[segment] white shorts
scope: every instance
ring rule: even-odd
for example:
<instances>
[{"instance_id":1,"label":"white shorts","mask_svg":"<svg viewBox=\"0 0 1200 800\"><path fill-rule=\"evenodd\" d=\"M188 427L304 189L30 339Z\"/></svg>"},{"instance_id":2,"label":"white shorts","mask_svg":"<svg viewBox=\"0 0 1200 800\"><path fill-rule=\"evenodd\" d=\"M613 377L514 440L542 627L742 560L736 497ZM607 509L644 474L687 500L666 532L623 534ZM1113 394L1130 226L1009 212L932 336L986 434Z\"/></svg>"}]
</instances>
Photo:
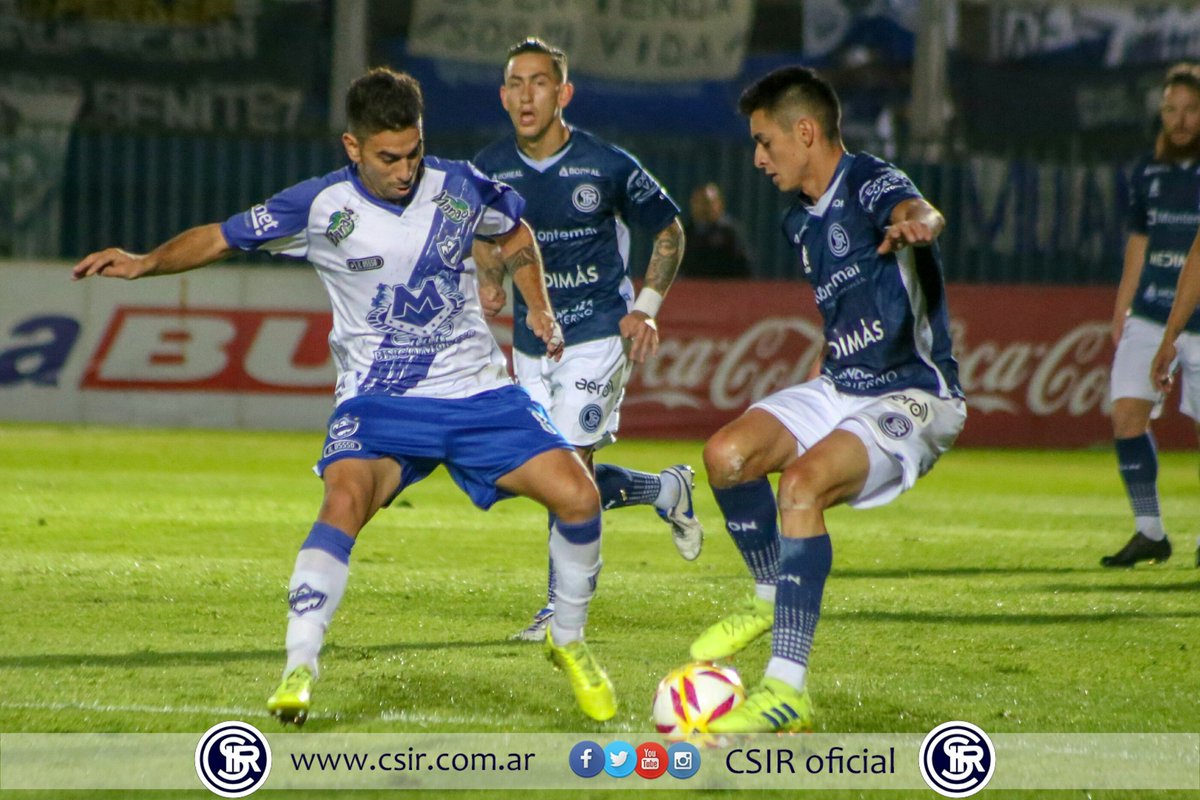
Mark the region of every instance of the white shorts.
<instances>
[{"instance_id":1,"label":"white shorts","mask_svg":"<svg viewBox=\"0 0 1200 800\"><path fill-rule=\"evenodd\" d=\"M1150 365L1161 341L1166 326L1137 316L1129 316L1126 320L1120 341L1117 346L1111 376L1111 396L1113 400L1125 398L1140 399L1153 402L1152 418L1157 419L1161 414L1164 397L1150 381ZM1181 412L1200 422L1200 333L1182 333L1176 343L1178 355L1176 364L1181 374Z\"/></svg>"},{"instance_id":2,"label":"white shorts","mask_svg":"<svg viewBox=\"0 0 1200 800\"><path fill-rule=\"evenodd\" d=\"M913 486L918 478L929 471L941 455L948 451L963 428L966 418L966 404L960 399L941 399L924 391L908 389L885 396L865 397L840 392L829 378L822 377L775 393L752 405L774 415L795 437L800 455L835 430L844 430L857 436L867 448L869 459L869 472L864 488L847 502L853 507L866 508L886 504Z\"/></svg>"},{"instance_id":3,"label":"white shorts","mask_svg":"<svg viewBox=\"0 0 1200 800\"><path fill-rule=\"evenodd\" d=\"M566 347L559 362L543 357L532 357L517 351L513 352L514 371L517 380L547 411L552 421L570 444L576 447L602 447L615 441L619 422L619 408L632 367L626 353L626 341L621 337L609 337Z\"/></svg>"}]
</instances>

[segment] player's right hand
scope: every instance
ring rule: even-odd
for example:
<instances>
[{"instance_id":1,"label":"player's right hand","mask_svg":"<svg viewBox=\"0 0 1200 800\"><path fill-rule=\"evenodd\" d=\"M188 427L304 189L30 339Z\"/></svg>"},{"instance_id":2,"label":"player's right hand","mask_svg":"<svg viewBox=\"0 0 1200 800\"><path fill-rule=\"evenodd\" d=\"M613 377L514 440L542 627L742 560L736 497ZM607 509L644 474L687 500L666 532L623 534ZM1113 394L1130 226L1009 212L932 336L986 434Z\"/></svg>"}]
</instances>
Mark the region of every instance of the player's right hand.
<instances>
[{"instance_id":1,"label":"player's right hand","mask_svg":"<svg viewBox=\"0 0 1200 800\"><path fill-rule=\"evenodd\" d=\"M72 280L79 280L96 275L131 280L142 276L149 269L143 257L117 248L108 248L104 250L92 253L79 262L72 270Z\"/></svg>"},{"instance_id":2,"label":"player's right hand","mask_svg":"<svg viewBox=\"0 0 1200 800\"><path fill-rule=\"evenodd\" d=\"M1157 389L1165 394L1170 391L1173 380L1173 368L1177 353L1175 343L1164 338L1151 362L1150 371L1150 377L1153 384Z\"/></svg>"},{"instance_id":3,"label":"player's right hand","mask_svg":"<svg viewBox=\"0 0 1200 800\"><path fill-rule=\"evenodd\" d=\"M526 324L535 335L546 344L546 357L558 362L562 358L565 340L561 327L550 310L535 311L531 308L527 315Z\"/></svg>"},{"instance_id":4,"label":"player's right hand","mask_svg":"<svg viewBox=\"0 0 1200 800\"><path fill-rule=\"evenodd\" d=\"M479 298L485 317L490 318L496 317L504 307L506 300L506 294L502 285L486 283L482 279L479 284Z\"/></svg>"}]
</instances>

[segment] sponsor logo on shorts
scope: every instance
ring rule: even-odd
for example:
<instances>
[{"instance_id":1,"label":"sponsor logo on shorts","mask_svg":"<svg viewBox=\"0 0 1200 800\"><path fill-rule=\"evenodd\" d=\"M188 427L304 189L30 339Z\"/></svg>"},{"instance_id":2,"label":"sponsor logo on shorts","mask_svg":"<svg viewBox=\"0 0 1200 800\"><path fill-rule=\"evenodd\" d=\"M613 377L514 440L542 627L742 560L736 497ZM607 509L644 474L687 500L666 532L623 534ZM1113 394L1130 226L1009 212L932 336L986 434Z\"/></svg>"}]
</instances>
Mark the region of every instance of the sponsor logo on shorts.
<instances>
[{"instance_id":1,"label":"sponsor logo on shorts","mask_svg":"<svg viewBox=\"0 0 1200 800\"><path fill-rule=\"evenodd\" d=\"M362 444L353 440L331 441L325 448L323 452L323 458L328 458L340 452L353 451L362 451Z\"/></svg>"},{"instance_id":2,"label":"sponsor logo on shorts","mask_svg":"<svg viewBox=\"0 0 1200 800\"><path fill-rule=\"evenodd\" d=\"M594 433L599 429L603 416L603 412L600 406L596 404L589 404L581 410L579 417L580 426L588 433Z\"/></svg>"},{"instance_id":3,"label":"sponsor logo on shorts","mask_svg":"<svg viewBox=\"0 0 1200 800\"><path fill-rule=\"evenodd\" d=\"M909 418L901 414L889 412L879 417L877 423L882 432L887 436L894 439L903 439L910 435L913 429L913 425Z\"/></svg>"},{"instance_id":4,"label":"sponsor logo on shorts","mask_svg":"<svg viewBox=\"0 0 1200 800\"><path fill-rule=\"evenodd\" d=\"M357 272L375 270L381 268L384 264L383 258L379 256L370 256L365 258L349 259L347 262L347 268L353 272Z\"/></svg>"},{"instance_id":5,"label":"sponsor logo on shorts","mask_svg":"<svg viewBox=\"0 0 1200 800\"><path fill-rule=\"evenodd\" d=\"M343 415L335 420L330 426L329 431L329 437L333 439L345 439L354 435L358 430L360 426L360 418L350 415Z\"/></svg>"},{"instance_id":6,"label":"sponsor logo on shorts","mask_svg":"<svg viewBox=\"0 0 1200 800\"><path fill-rule=\"evenodd\" d=\"M930 412L930 405L926 403L904 394L895 394L887 396L887 400L891 401L901 406L907 411L908 415L923 424L929 422Z\"/></svg>"},{"instance_id":7,"label":"sponsor logo on shorts","mask_svg":"<svg viewBox=\"0 0 1200 800\"><path fill-rule=\"evenodd\" d=\"M596 394L603 398L609 396L614 390L612 381L610 380L602 384L597 381L581 378L574 383L576 389L592 394Z\"/></svg>"}]
</instances>

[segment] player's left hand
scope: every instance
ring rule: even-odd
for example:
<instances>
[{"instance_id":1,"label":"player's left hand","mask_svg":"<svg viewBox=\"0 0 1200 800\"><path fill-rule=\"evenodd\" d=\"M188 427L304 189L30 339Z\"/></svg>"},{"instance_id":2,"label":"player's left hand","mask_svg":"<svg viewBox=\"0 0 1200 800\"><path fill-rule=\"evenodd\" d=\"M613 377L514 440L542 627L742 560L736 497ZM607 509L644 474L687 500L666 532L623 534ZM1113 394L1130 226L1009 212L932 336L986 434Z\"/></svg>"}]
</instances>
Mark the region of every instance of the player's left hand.
<instances>
[{"instance_id":1,"label":"player's left hand","mask_svg":"<svg viewBox=\"0 0 1200 800\"><path fill-rule=\"evenodd\" d=\"M631 342L629 357L635 363L640 364L657 353L659 340L656 322L644 312L635 310L624 316L619 323L619 329L621 336Z\"/></svg>"},{"instance_id":2,"label":"player's left hand","mask_svg":"<svg viewBox=\"0 0 1200 800\"><path fill-rule=\"evenodd\" d=\"M526 322L531 331L546 344L546 357L550 358L555 361L561 360L563 353L565 340L561 327L550 310L535 311L531 309L527 316Z\"/></svg>"},{"instance_id":3,"label":"player's left hand","mask_svg":"<svg viewBox=\"0 0 1200 800\"><path fill-rule=\"evenodd\" d=\"M935 238L931 226L924 221L916 220L905 220L888 226L884 231L884 240L877 249L878 254L886 254L901 251L906 245L923 246L929 246Z\"/></svg>"},{"instance_id":4,"label":"player's left hand","mask_svg":"<svg viewBox=\"0 0 1200 800\"><path fill-rule=\"evenodd\" d=\"M1153 384L1158 390L1166 393L1170 391L1174 377L1172 368L1177 355L1177 351L1174 342L1164 340L1152 360L1150 370L1150 377Z\"/></svg>"}]
</instances>

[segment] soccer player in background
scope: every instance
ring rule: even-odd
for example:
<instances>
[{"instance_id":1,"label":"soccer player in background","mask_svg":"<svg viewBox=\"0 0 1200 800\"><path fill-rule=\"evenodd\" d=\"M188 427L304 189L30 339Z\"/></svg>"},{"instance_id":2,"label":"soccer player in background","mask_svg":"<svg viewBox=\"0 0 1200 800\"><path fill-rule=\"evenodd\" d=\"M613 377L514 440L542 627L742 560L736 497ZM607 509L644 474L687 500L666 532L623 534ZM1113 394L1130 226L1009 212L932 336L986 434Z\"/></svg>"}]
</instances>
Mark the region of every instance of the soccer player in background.
<instances>
[{"instance_id":1,"label":"soccer player in background","mask_svg":"<svg viewBox=\"0 0 1200 800\"><path fill-rule=\"evenodd\" d=\"M1160 106L1161 128L1152 154L1140 161L1131 175L1129 233L1112 322L1112 337L1116 350L1111 376L1112 420L1118 466L1134 515L1134 534L1119 551L1100 560L1105 567L1131 567L1139 561L1164 562L1173 551L1161 517L1157 484L1158 458L1150 421L1160 415L1165 397L1147 369L1161 341L1175 295L1177 280L1200 221L1196 203L1200 193L1200 66L1186 64L1173 67L1166 76ZM1180 360L1185 372L1181 411L1200 422L1200 313L1178 320L1171 342L1178 338Z\"/></svg>"},{"instance_id":2,"label":"soccer player in background","mask_svg":"<svg viewBox=\"0 0 1200 800\"><path fill-rule=\"evenodd\" d=\"M509 49L500 96L515 132L478 152L472 162L493 179L513 186L527 201L525 216L534 230L542 251L550 299L566 340L561 361L547 358L542 346L526 327L514 325L513 358L517 381L546 408L552 420L587 464L593 465L593 451L615 441L624 389L634 365L657 352L658 338L655 317L676 275L685 244L678 208L652 175L630 154L564 122L563 111L573 97L566 53L532 37ZM670 526L677 549L687 561L700 554L703 532L692 507L693 470L687 465L671 466L654 475L609 464L594 464L603 509L650 503ZM502 266L494 248L478 242L475 251L485 309L497 312L504 303ZM628 270L628 222L656 233L643 288L635 300ZM516 639L541 640L557 606L556 571L550 559L546 602ZM528 306L523 287L514 290L514 319L520 319Z\"/></svg>"},{"instance_id":3,"label":"soccer player in background","mask_svg":"<svg viewBox=\"0 0 1200 800\"><path fill-rule=\"evenodd\" d=\"M558 607L547 645L552 660L565 671L581 709L592 718L605 721L616 713L613 686L582 639L588 607L600 566L601 506L592 476L537 403L508 377L505 360L485 322L473 275L464 264L475 236L491 236L526 301L525 326L549 357L558 357L563 339L546 297L539 251L522 214L525 203L511 188L486 178L469 164L424 155L422 93L415 78L386 69L375 69L351 83L346 99L348 130L341 138L351 165L291 187L227 221L192 228L142 256L111 248L87 256L73 269L76 280L95 275L128 279L183 272L245 250L261 249L310 261L330 294L334 320L330 346L338 371L333 412L317 470L326 488L317 519L301 547L289 585L286 665L282 682L268 701L268 709L285 722L304 723L324 636L347 586L349 557L361 529L383 507L441 463L480 509L509 496L523 495L542 503L555 518L549 549L558 579Z\"/></svg>"},{"instance_id":4,"label":"soccer player in background","mask_svg":"<svg viewBox=\"0 0 1200 800\"><path fill-rule=\"evenodd\" d=\"M886 504L914 485L950 447L965 423L966 410L952 349L937 239L946 222L900 169L871 155L847 153L840 135L840 103L832 87L810 69L787 66L770 73L746 89L738 102L755 143L754 162L781 191L796 197L783 219L783 232L797 252L823 318L826 347L819 377L766 397L710 437L703 452L710 483L730 533L757 585L744 607L704 631L690 647L693 659L727 659L773 628L772 653L765 676L744 703L709 725L714 733L797 731L812 728L812 707L806 687L809 657L833 554L824 511L843 502L860 509ZM780 472L777 500L766 476Z\"/></svg>"}]
</instances>

